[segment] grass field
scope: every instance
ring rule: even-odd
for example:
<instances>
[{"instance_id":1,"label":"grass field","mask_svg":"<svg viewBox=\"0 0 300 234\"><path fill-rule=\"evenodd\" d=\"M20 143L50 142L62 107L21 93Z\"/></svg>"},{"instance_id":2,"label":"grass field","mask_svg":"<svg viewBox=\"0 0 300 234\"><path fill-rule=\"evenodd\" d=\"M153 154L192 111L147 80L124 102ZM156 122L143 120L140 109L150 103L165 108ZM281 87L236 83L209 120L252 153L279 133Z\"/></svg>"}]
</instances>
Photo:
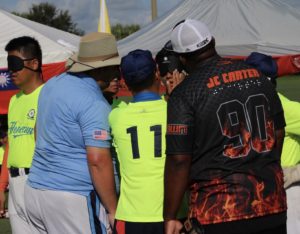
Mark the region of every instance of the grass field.
<instances>
[{"instance_id":1,"label":"grass field","mask_svg":"<svg viewBox=\"0 0 300 234\"><path fill-rule=\"evenodd\" d=\"M277 86L278 91L290 99L296 101L300 102L300 75L296 76L283 77L279 79L278 80L278 88ZM8 219L0 219L0 234L10 234L11 232L9 223ZM128 101L128 99L125 100Z\"/></svg>"},{"instance_id":2,"label":"grass field","mask_svg":"<svg viewBox=\"0 0 300 234\"><path fill-rule=\"evenodd\" d=\"M0 219L0 234L11 234L10 224L9 223L8 219Z\"/></svg>"},{"instance_id":3,"label":"grass field","mask_svg":"<svg viewBox=\"0 0 300 234\"><path fill-rule=\"evenodd\" d=\"M282 77L277 80L277 90L285 96L291 100L300 102L300 75L296 75L298 76L292 76Z\"/></svg>"}]
</instances>

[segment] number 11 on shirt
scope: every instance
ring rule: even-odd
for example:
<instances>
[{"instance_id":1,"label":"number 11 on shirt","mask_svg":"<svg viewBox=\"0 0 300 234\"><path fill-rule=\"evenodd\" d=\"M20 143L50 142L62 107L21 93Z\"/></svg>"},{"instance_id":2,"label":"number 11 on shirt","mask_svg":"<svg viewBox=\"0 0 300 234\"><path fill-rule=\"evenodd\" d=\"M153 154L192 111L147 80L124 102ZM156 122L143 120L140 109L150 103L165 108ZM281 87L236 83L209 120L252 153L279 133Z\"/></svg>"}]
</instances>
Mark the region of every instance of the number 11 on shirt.
<instances>
[{"instance_id":1,"label":"number 11 on shirt","mask_svg":"<svg viewBox=\"0 0 300 234\"><path fill-rule=\"evenodd\" d=\"M154 157L162 157L162 126L160 125L154 125L150 127L149 130L150 131L154 132ZM130 134L131 138L131 142L132 148L133 159L139 159L140 157L138 141L138 131L137 126L133 126L129 128L127 128L127 133Z\"/></svg>"}]
</instances>

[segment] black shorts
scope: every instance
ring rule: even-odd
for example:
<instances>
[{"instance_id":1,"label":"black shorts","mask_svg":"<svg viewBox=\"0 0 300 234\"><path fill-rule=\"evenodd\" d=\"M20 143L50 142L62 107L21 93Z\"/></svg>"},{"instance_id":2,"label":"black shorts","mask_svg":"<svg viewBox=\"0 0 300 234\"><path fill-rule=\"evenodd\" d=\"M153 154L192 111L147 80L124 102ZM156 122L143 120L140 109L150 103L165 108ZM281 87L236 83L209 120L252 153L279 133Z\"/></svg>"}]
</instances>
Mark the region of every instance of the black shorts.
<instances>
[{"instance_id":1,"label":"black shorts","mask_svg":"<svg viewBox=\"0 0 300 234\"><path fill-rule=\"evenodd\" d=\"M202 225L206 234L287 234L286 225L286 213L282 211L282 213L270 215L262 217L255 218L229 222L220 223L218 224Z\"/></svg>"},{"instance_id":2,"label":"black shorts","mask_svg":"<svg viewBox=\"0 0 300 234\"><path fill-rule=\"evenodd\" d=\"M113 233L116 234L164 234L164 222L130 222L118 220L115 220L114 230Z\"/></svg>"}]
</instances>

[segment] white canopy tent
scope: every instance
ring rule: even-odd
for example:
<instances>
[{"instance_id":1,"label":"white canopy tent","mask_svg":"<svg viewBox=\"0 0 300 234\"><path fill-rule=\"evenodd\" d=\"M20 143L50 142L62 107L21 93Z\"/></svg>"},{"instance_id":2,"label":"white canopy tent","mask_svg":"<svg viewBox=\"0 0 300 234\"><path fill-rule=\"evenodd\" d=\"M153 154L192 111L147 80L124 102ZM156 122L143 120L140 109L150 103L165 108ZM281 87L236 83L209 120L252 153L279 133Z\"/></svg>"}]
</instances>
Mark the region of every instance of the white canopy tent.
<instances>
[{"instance_id":1,"label":"white canopy tent","mask_svg":"<svg viewBox=\"0 0 300 234\"><path fill-rule=\"evenodd\" d=\"M25 36L31 36L37 39L42 47L43 57L43 64L47 64L61 62L65 61L69 57L75 52L77 51L80 37L73 34L69 33L38 23L25 19L9 13L5 11L0 9L0 68L5 68L7 65L6 58L7 54L4 49L8 41L16 37Z\"/></svg>"},{"instance_id":2,"label":"white canopy tent","mask_svg":"<svg viewBox=\"0 0 300 234\"><path fill-rule=\"evenodd\" d=\"M169 39L171 30L177 22L187 18L198 19L207 24L214 37L216 38L217 49L220 54L224 56L246 56L255 51L271 55L287 55L300 53L300 4L290 4L297 0L185 0L166 14L137 32L119 42L119 51L121 55L125 55L130 51L136 49L147 49L156 54Z\"/></svg>"},{"instance_id":3,"label":"white canopy tent","mask_svg":"<svg viewBox=\"0 0 300 234\"><path fill-rule=\"evenodd\" d=\"M7 66L7 54L5 50L5 46L11 39L22 36L30 36L36 38L39 42L41 46L43 55L43 64L42 68L44 81L65 70L65 61L78 50L78 48L80 37L54 28L31 21L14 15L0 9L0 114L4 114L7 113L10 97L18 91L9 78L5 70Z\"/></svg>"}]
</instances>

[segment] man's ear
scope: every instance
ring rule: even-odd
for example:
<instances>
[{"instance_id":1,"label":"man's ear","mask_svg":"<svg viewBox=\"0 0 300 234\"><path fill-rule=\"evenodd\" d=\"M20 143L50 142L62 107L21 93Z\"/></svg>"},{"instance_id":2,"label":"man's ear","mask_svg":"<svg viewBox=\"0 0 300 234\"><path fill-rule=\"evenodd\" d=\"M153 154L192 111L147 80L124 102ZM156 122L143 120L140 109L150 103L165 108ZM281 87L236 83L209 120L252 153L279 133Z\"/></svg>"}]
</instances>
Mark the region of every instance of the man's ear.
<instances>
[{"instance_id":1,"label":"man's ear","mask_svg":"<svg viewBox=\"0 0 300 234\"><path fill-rule=\"evenodd\" d=\"M156 68L155 75L155 79L160 81L160 72L158 68L158 65Z\"/></svg>"},{"instance_id":2,"label":"man's ear","mask_svg":"<svg viewBox=\"0 0 300 234\"><path fill-rule=\"evenodd\" d=\"M39 66L40 61L39 63L38 59L33 59L31 62L32 66L31 64L33 70L36 70L34 71L38 70Z\"/></svg>"},{"instance_id":3,"label":"man's ear","mask_svg":"<svg viewBox=\"0 0 300 234\"><path fill-rule=\"evenodd\" d=\"M186 65L186 58L182 56L179 56L179 59L183 66Z\"/></svg>"}]
</instances>

